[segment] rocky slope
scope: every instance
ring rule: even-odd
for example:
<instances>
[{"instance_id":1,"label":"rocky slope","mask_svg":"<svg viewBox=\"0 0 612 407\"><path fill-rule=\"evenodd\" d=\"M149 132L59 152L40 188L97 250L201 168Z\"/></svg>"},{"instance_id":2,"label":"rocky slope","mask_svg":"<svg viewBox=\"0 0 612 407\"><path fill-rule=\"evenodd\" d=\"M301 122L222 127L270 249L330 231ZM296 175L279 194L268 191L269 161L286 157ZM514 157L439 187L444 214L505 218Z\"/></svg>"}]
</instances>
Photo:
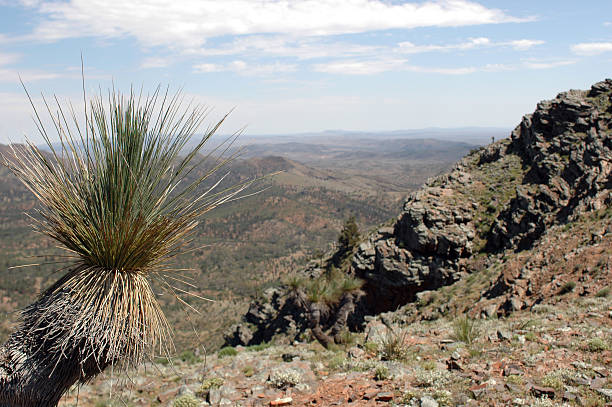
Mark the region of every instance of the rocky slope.
<instances>
[{"instance_id":1,"label":"rocky slope","mask_svg":"<svg viewBox=\"0 0 612 407\"><path fill-rule=\"evenodd\" d=\"M364 281L361 287L352 286L329 295L313 295L313 287L337 284L329 275L338 264L333 253L298 273L302 280L269 290L252 304L242 323L226 335L227 345L247 345L268 341L280 333L290 342L311 333L325 345L342 342L341 332L364 330L366 316L396 310L413 308L417 300L424 301L431 291L463 281L484 270L489 272L489 287L483 287L470 304L459 298L451 298L435 310L438 315L468 311L477 316L499 316L529 307L557 294L552 288L542 290L548 285L558 286L566 277L551 275L551 270L563 271L573 257L583 258L584 263L575 265L578 288L587 294L610 282L610 246L601 245L593 249L595 243L612 233L605 220L609 218L612 197L612 79L595 84L589 91L573 90L559 94L555 99L539 103L534 113L526 115L508 139L501 140L466 156L448 173L430 180L422 189L409 196L401 213L393 225L382 227L369 235L340 267L345 276L354 276ZM604 220L594 222L597 229L588 249L583 242L571 241L571 236L559 237L560 231L569 229L590 216L597 216ZM586 253L594 258L600 272L597 278L583 277L576 269L594 262L585 258ZM433 313L417 313L421 319Z\"/></svg>"},{"instance_id":2,"label":"rocky slope","mask_svg":"<svg viewBox=\"0 0 612 407\"><path fill-rule=\"evenodd\" d=\"M584 91L567 91L551 101L540 103L534 114L526 116L510 137L466 155L449 173L430 180L421 190L409 196L398 219L373 231L352 248L344 248L311 261L307 267L278 287L269 288L251 304L243 322L227 333L226 342L235 345L209 355L201 348L147 364L142 370L124 376L102 377L70 393L60 406L106 406L378 406L439 407L450 406L575 406L612 407L612 230L611 161L612 79Z\"/></svg>"}]
</instances>

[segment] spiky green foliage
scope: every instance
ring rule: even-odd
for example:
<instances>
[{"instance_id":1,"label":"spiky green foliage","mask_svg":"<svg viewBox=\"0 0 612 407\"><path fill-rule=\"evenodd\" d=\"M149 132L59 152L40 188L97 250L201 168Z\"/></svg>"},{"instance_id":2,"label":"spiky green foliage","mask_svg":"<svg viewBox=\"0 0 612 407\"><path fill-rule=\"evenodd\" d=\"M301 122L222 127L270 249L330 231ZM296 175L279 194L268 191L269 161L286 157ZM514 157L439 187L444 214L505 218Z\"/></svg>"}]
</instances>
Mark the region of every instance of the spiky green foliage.
<instances>
[{"instance_id":1,"label":"spiky green foliage","mask_svg":"<svg viewBox=\"0 0 612 407\"><path fill-rule=\"evenodd\" d=\"M469 345L477 338L480 332L480 329L476 320L469 318L468 315L456 318L453 322L453 336L455 340L461 341Z\"/></svg>"},{"instance_id":2,"label":"spiky green foliage","mask_svg":"<svg viewBox=\"0 0 612 407\"><path fill-rule=\"evenodd\" d=\"M116 362L138 363L144 356L166 351L170 341L170 328L151 288L151 278L174 293L173 281L180 281L169 263L189 241L200 216L234 197L248 185L240 185L218 192L214 191L219 182L204 188L203 183L234 156L222 158L224 151L214 150L205 156L198 154L221 124L223 119L207 131L194 147L186 151L187 144L202 124L207 112L203 107L184 106L181 94L171 95L158 89L150 96L137 95L132 91L126 96L112 90L105 101L101 96L94 98L86 108L84 124L79 121L72 107L65 109L57 102L56 113L47 105L59 143L55 145L36 111L39 129L51 152L46 154L29 141L24 148L13 148L13 157L3 157L3 161L41 202L40 217L34 219L36 229L58 241L68 252L71 263L67 273L40 297L50 299L36 303L37 309L31 309L31 335L42 328L35 321L44 321L45 341L54 341L53 348L59 357L78 345L81 363L92 356L101 367ZM69 315L61 309L63 302L53 299L67 297L72 307ZM199 167L206 158L214 161L203 174ZM52 319L62 323L49 324Z\"/></svg>"}]
</instances>

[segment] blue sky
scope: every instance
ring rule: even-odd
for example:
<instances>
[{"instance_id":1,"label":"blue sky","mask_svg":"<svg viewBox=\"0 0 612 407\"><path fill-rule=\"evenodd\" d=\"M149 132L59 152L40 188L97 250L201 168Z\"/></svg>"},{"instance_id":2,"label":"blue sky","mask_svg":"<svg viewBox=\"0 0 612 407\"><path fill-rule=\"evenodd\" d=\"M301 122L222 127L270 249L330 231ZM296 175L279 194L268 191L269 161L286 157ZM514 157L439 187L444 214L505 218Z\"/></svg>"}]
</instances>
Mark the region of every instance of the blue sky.
<instances>
[{"instance_id":1,"label":"blue sky","mask_svg":"<svg viewBox=\"0 0 612 407\"><path fill-rule=\"evenodd\" d=\"M83 54L88 95L113 86L125 91L132 84L149 90L160 84L183 90L186 96L211 107L211 121L235 107L223 131L228 133L246 126L246 135L312 132L333 129L376 131L438 127L492 126L510 129L541 100L571 88L586 88L595 82L612 76L612 1L438 0L434 1L364 0L63 0L0 0L0 142L23 140L24 135L39 142L31 117L33 113L18 79L20 75L40 108L40 93L74 103L78 111L82 99L80 63Z\"/></svg>"}]
</instances>

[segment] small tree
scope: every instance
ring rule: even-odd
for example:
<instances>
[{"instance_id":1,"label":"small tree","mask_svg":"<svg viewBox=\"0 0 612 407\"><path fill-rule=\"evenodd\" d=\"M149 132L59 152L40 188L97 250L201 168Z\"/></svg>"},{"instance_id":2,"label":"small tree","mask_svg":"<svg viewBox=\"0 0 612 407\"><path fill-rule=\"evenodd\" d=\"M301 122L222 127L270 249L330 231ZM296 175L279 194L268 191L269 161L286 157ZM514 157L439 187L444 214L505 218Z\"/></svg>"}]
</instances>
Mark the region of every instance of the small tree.
<instances>
[{"instance_id":1,"label":"small tree","mask_svg":"<svg viewBox=\"0 0 612 407\"><path fill-rule=\"evenodd\" d=\"M358 244L360 239L360 235L358 227L356 223L355 216L350 216L345 222L343 228L340 233L338 239L339 247L338 252L340 255L341 259L346 258L354 249Z\"/></svg>"},{"instance_id":2,"label":"small tree","mask_svg":"<svg viewBox=\"0 0 612 407\"><path fill-rule=\"evenodd\" d=\"M127 368L168 350L171 345L170 327L151 287L152 278L172 293L177 271L168 264L189 241L201 215L238 194L248 183L216 193L213 186L206 189L199 188L214 172L232 158L215 158L210 170L199 172L205 156L198 154L223 121L212 127L190 149L188 143L202 124L207 111L200 107L182 107L180 94L173 96L158 90L151 97L131 93L126 96L112 92L105 101L100 97L93 99L86 110L84 123L80 123L71 108L65 112L59 104L55 115L49 110L60 144L53 144L37 112L38 127L51 153L42 152L33 143L13 148L12 155L2 160L41 202L40 216L35 219L37 230L56 240L65 249L71 261L62 277L22 312L20 325L0 349L0 406L40 407L56 405L64 393L75 383L84 383L111 366Z\"/></svg>"}]
</instances>

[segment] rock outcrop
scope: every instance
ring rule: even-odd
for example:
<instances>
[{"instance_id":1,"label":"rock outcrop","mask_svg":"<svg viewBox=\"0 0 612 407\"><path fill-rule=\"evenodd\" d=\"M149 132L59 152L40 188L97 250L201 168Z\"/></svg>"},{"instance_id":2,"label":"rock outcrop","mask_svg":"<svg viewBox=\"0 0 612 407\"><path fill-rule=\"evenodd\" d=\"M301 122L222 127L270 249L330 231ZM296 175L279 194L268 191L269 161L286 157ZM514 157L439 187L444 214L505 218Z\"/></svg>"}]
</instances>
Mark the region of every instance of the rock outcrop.
<instances>
[{"instance_id":1,"label":"rock outcrop","mask_svg":"<svg viewBox=\"0 0 612 407\"><path fill-rule=\"evenodd\" d=\"M525 116L510 137L474 151L459 162L449 173L432 179L420 190L413 193L407 198L402 212L392 226L382 227L361 242L343 272L365 281L359 295L344 298L342 307L338 304L325 309L324 317L315 319L323 324L322 331L341 328L360 329L365 316L394 310L417 299L417 294L452 284L489 264L492 258L506 252L512 253L530 250L551 227L574 221L588 212L611 206L612 200L612 79L595 84L589 91L573 90L559 94L555 99L539 103L535 112ZM306 297L292 294L290 288L284 288L268 298L253 305L244 319L251 327L241 324L226 336L229 344L248 344L270 339L274 334L282 333L294 336L313 327L312 309ZM512 282L523 279L506 273L482 296L490 299L504 295L513 290ZM505 301L504 309L523 308L528 303L518 297L531 294L527 287ZM318 277L311 267L301 273L311 279Z\"/></svg>"},{"instance_id":2,"label":"rock outcrop","mask_svg":"<svg viewBox=\"0 0 612 407\"><path fill-rule=\"evenodd\" d=\"M529 249L549 226L573 220L585 211L599 208L611 203L612 173L612 79L595 84L590 91L573 90L559 94L555 99L539 103L535 112L524 117L521 123L512 133L512 149L523 158L524 164L529 170L515 197L494 223L489 241L489 247L495 250L511 248L517 250Z\"/></svg>"}]
</instances>

